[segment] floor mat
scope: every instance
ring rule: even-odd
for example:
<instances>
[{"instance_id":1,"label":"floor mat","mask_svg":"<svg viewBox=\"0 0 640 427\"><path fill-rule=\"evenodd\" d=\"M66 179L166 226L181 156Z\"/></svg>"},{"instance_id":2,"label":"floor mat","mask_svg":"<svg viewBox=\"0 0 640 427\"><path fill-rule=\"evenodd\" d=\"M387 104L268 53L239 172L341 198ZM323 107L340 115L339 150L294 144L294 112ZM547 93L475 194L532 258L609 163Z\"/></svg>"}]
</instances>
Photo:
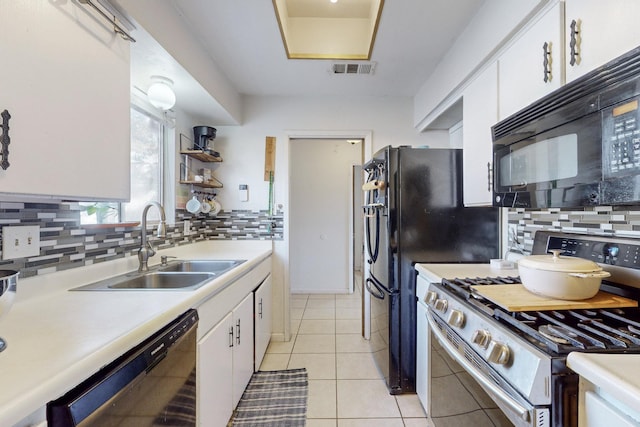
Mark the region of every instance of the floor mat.
<instances>
[{"instance_id":1,"label":"floor mat","mask_svg":"<svg viewBox=\"0 0 640 427\"><path fill-rule=\"evenodd\" d=\"M298 369L274 371L261 371L254 373L239 403L229 424L231 426L273 427L301 427L305 426L308 389L308 379L306 369Z\"/></svg>"}]
</instances>

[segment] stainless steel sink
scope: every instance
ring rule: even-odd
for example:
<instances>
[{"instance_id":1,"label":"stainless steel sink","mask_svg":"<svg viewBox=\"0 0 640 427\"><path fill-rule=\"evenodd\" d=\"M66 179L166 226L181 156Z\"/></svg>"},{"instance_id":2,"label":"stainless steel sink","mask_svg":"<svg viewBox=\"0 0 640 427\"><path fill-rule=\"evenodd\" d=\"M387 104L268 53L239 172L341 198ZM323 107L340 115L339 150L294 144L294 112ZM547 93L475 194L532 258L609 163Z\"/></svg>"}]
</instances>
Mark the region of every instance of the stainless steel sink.
<instances>
[{"instance_id":1,"label":"stainless steel sink","mask_svg":"<svg viewBox=\"0 0 640 427\"><path fill-rule=\"evenodd\" d=\"M99 281L91 284L72 289L73 290L178 290L193 290L200 287L210 280L245 262L247 260L180 260L171 262L165 266L155 266L153 271L144 273L134 272Z\"/></svg>"},{"instance_id":2,"label":"stainless steel sink","mask_svg":"<svg viewBox=\"0 0 640 427\"><path fill-rule=\"evenodd\" d=\"M114 289L168 289L195 288L201 286L208 280L214 277L216 274L208 273L186 273L164 272L152 272L144 275L110 285L108 287Z\"/></svg>"},{"instance_id":3,"label":"stainless steel sink","mask_svg":"<svg viewBox=\"0 0 640 427\"><path fill-rule=\"evenodd\" d=\"M71 290L176 290L192 290L197 289L216 276L214 273L197 273L175 272L157 271L143 274L131 274L123 275L93 283L89 285L79 287Z\"/></svg>"},{"instance_id":4,"label":"stainless steel sink","mask_svg":"<svg viewBox=\"0 0 640 427\"><path fill-rule=\"evenodd\" d=\"M247 260L187 260L183 261L175 261L171 262L165 267L160 267L160 271L165 272L196 272L215 273L219 275L245 262Z\"/></svg>"}]
</instances>

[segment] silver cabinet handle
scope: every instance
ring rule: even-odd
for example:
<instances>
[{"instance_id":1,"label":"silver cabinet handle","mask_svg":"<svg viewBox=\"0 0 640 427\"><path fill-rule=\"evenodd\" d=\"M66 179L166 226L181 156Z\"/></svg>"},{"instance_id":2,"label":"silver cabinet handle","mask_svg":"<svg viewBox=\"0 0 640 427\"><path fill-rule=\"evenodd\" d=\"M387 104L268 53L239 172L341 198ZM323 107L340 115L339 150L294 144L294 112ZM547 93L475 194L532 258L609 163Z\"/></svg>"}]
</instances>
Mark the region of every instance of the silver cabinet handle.
<instances>
[{"instance_id":1,"label":"silver cabinet handle","mask_svg":"<svg viewBox=\"0 0 640 427\"><path fill-rule=\"evenodd\" d=\"M236 325L236 344L239 345L241 344L240 337L240 319L238 319Z\"/></svg>"},{"instance_id":2,"label":"silver cabinet handle","mask_svg":"<svg viewBox=\"0 0 640 427\"><path fill-rule=\"evenodd\" d=\"M575 19L571 21L570 27L571 29L569 47L570 45L570 65L573 66L579 65L581 61L580 53L581 43L580 29L581 23L581 19L575 20Z\"/></svg>"},{"instance_id":3,"label":"silver cabinet handle","mask_svg":"<svg viewBox=\"0 0 640 427\"><path fill-rule=\"evenodd\" d=\"M544 73L543 80L546 84L552 80L552 65L551 50L552 46L550 42L545 42L542 47L543 49L543 71Z\"/></svg>"}]
</instances>

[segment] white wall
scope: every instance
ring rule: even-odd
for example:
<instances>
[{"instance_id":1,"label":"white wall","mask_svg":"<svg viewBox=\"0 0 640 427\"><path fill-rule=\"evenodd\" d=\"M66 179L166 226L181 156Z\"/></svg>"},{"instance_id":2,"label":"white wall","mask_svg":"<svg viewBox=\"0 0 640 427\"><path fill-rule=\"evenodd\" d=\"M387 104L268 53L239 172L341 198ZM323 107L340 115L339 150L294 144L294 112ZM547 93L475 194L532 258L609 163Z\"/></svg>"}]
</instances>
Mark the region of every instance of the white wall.
<instances>
[{"instance_id":1,"label":"white wall","mask_svg":"<svg viewBox=\"0 0 640 427\"><path fill-rule=\"evenodd\" d=\"M430 122L449 107L447 95L464 84L474 70L480 67L482 63L494 54L498 49L520 26L524 22L550 0L486 0L485 3L456 41L454 45L440 62L434 72L429 76L425 76L426 80L414 98L414 108L413 112L415 127L420 130L424 129Z\"/></svg>"},{"instance_id":2,"label":"white wall","mask_svg":"<svg viewBox=\"0 0 640 427\"><path fill-rule=\"evenodd\" d=\"M351 231L351 218L352 167L362 163L362 144L351 144L344 139L292 139L290 145L290 192L289 229L290 259L291 263L290 272L291 293L348 293L350 289L351 258L350 253L352 235Z\"/></svg>"},{"instance_id":3,"label":"white wall","mask_svg":"<svg viewBox=\"0 0 640 427\"><path fill-rule=\"evenodd\" d=\"M432 147L445 146L449 140L438 133L436 138L431 138L429 134L419 134L412 126L412 99L407 97L363 98L340 99L331 97L244 97L244 122L242 126L219 126L214 148L220 152L224 160L215 173L225 186L220 192L219 200L225 209L266 209L268 202L268 183L263 180L264 166L264 144L266 136L274 136L277 140L275 182L276 202L286 204L288 165L287 147L283 146L287 135L296 130L313 131L331 131L370 130L373 134L373 151L388 145L428 145ZM237 191L239 184L249 184L250 202L238 202Z\"/></svg>"}]
</instances>

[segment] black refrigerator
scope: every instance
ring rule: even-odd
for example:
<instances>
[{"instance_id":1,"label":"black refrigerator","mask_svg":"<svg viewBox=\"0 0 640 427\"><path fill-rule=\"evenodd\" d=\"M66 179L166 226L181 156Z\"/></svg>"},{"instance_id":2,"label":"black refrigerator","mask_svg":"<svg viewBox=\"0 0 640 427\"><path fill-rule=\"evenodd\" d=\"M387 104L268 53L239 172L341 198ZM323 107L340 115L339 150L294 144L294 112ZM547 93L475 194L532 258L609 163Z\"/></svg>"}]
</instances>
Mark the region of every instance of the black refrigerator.
<instances>
[{"instance_id":1,"label":"black refrigerator","mask_svg":"<svg viewBox=\"0 0 640 427\"><path fill-rule=\"evenodd\" d=\"M415 392L416 353L416 278L415 263L469 263L488 262L499 255L499 210L493 207L463 208L462 149L437 149L388 146L378 151L364 167L366 176L365 191L365 244L369 272L365 279L365 288L371 295L371 347L378 367L385 377L390 394Z\"/></svg>"}]
</instances>

